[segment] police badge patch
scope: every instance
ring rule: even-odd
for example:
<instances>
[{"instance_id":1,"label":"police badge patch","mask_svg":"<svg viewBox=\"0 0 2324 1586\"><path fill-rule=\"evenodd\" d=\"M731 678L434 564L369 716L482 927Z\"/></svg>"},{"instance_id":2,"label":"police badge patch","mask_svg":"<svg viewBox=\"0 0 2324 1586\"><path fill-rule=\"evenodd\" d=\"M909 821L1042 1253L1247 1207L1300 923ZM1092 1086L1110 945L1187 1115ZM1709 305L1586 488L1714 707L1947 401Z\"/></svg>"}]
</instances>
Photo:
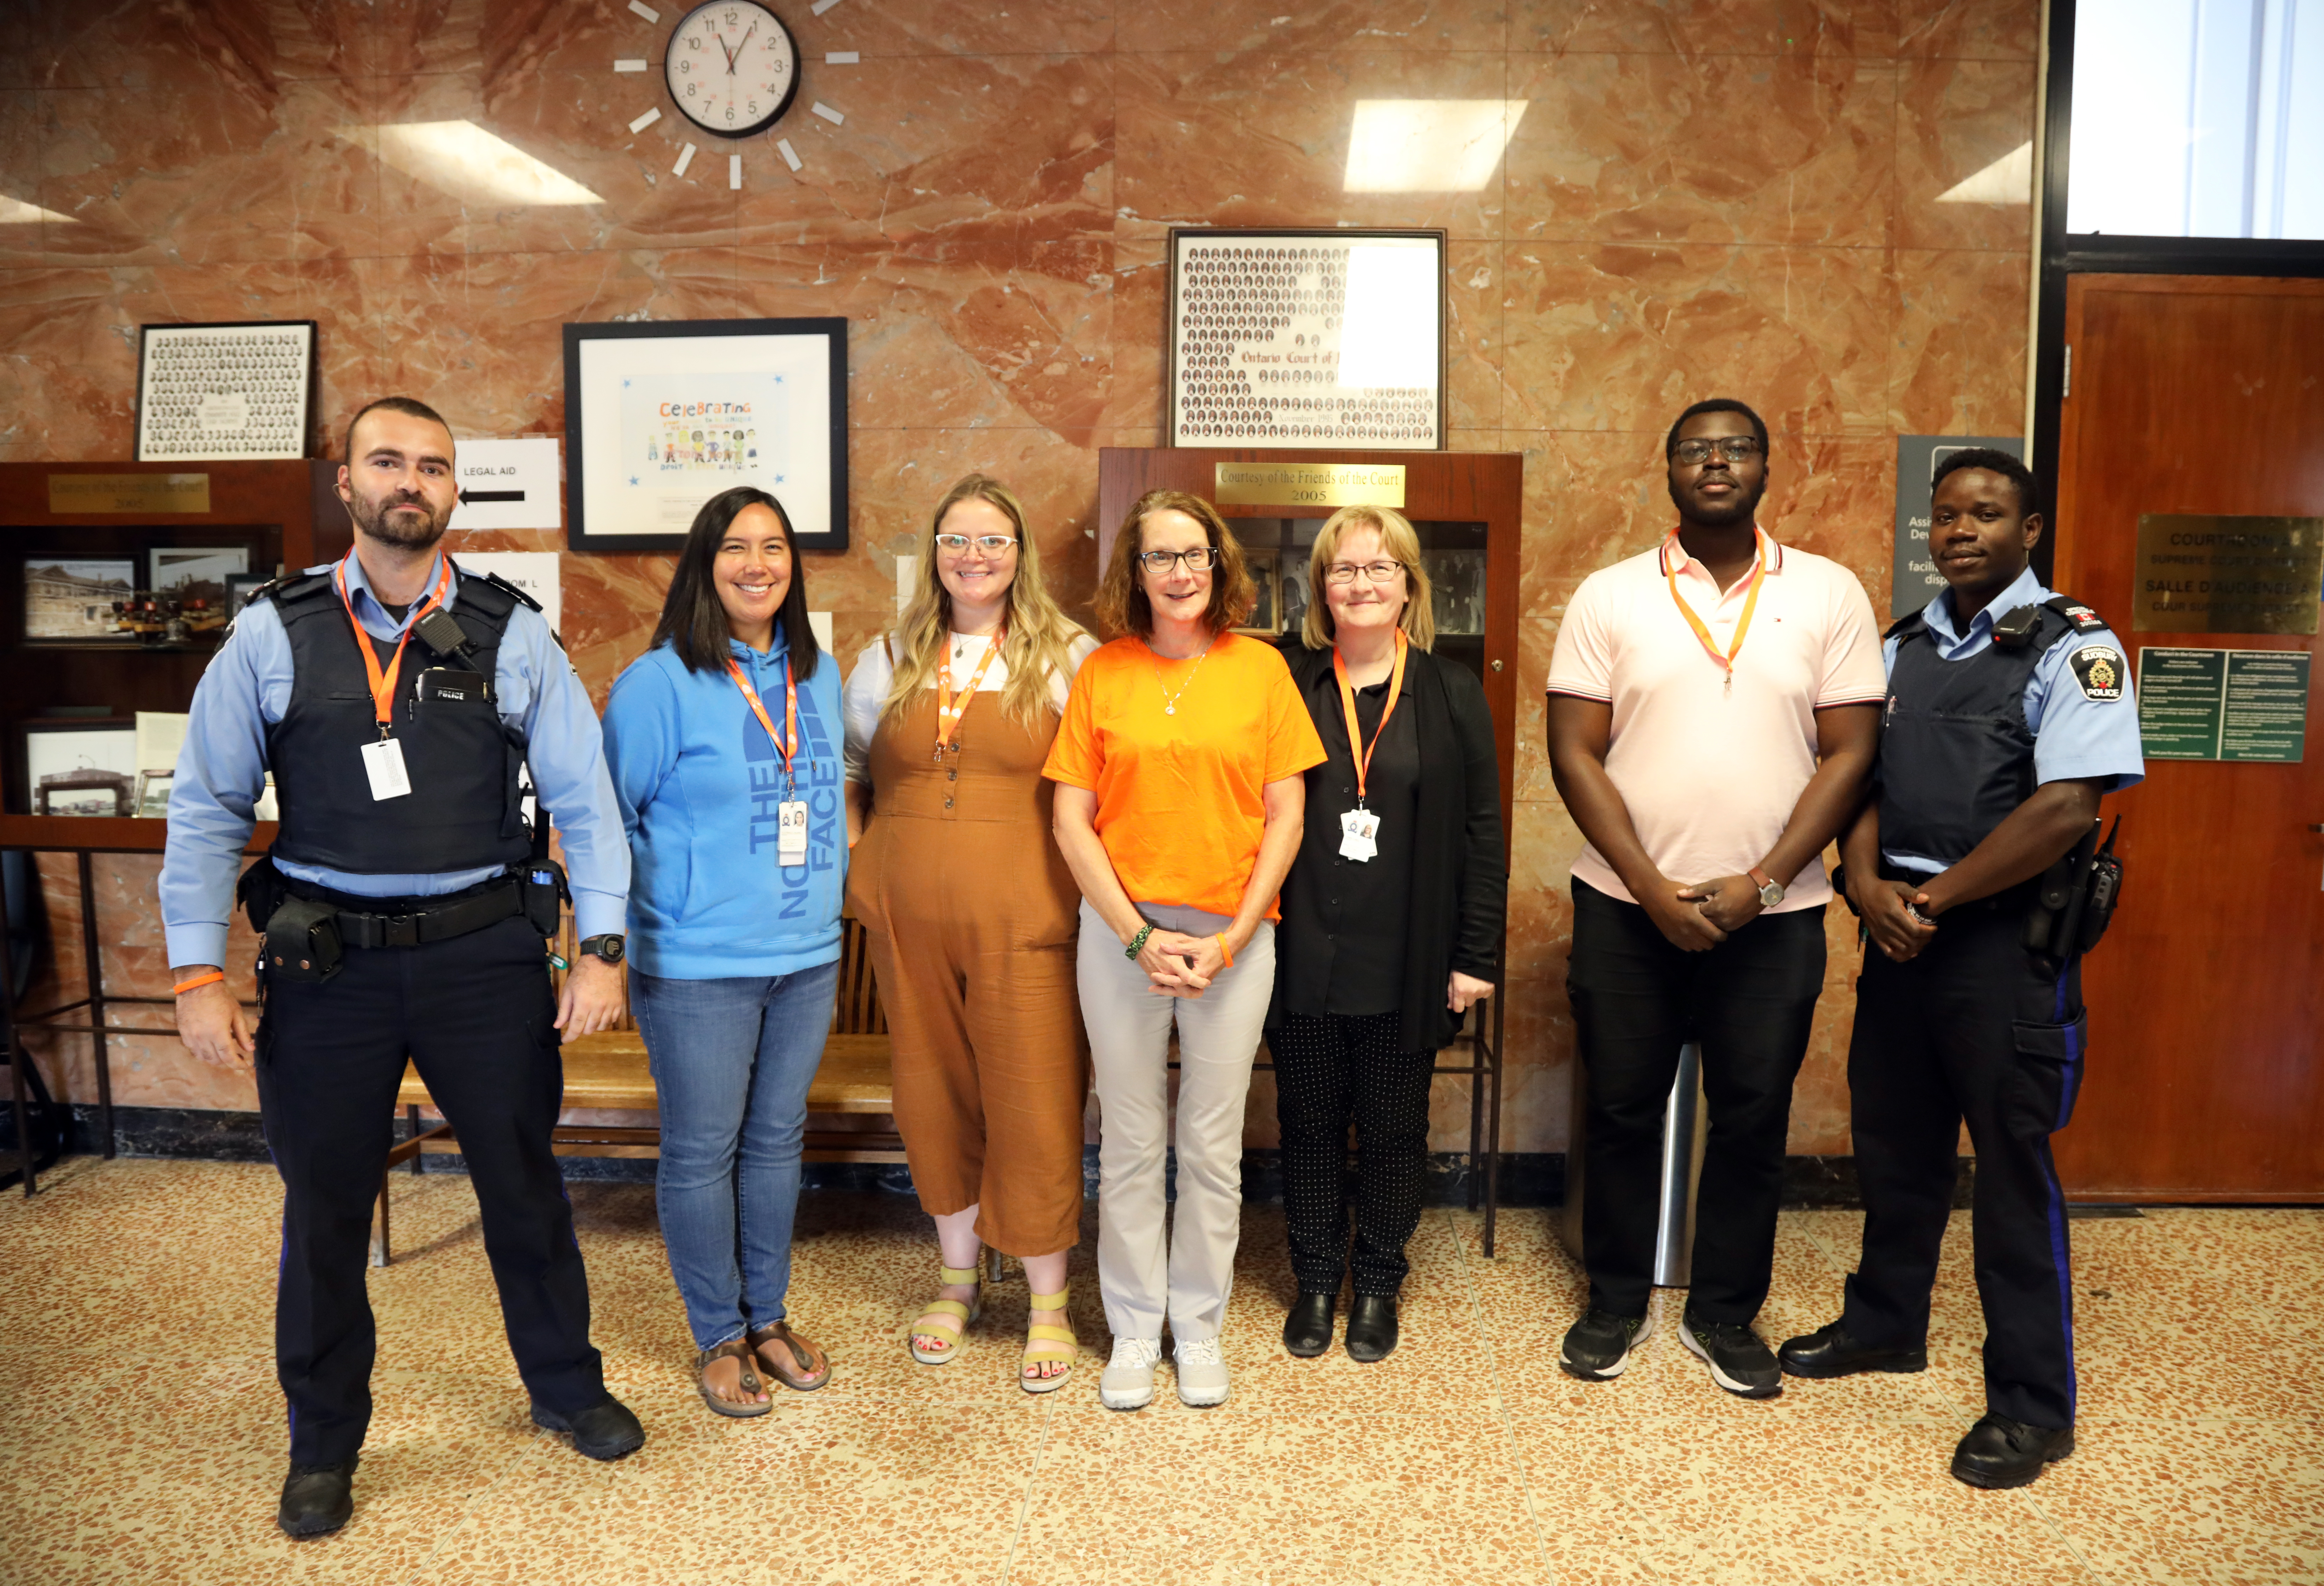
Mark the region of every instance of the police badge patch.
<instances>
[{"instance_id":1,"label":"police badge patch","mask_svg":"<svg viewBox=\"0 0 2324 1586\"><path fill-rule=\"evenodd\" d=\"M2085 697L2097 701L2111 701L2122 699L2124 692L2125 662L2119 651L2108 646L2089 644L2073 655L2070 664Z\"/></svg>"}]
</instances>

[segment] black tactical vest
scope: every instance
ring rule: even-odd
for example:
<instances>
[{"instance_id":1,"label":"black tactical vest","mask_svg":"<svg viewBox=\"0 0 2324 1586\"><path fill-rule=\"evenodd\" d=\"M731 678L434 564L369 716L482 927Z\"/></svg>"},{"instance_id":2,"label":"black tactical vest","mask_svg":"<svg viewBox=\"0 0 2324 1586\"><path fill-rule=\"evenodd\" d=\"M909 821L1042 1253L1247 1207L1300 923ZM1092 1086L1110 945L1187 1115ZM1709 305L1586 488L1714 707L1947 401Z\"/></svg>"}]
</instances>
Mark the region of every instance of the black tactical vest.
<instances>
[{"instance_id":1,"label":"black tactical vest","mask_svg":"<svg viewBox=\"0 0 2324 1586\"><path fill-rule=\"evenodd\" d=\"M2038 605L2016 608L1995 622L1995 641L1968 659L1944 660L1920 613L1905 618L1888 632L1899 643L1889 678L1879 751L1881 849L1930 859L1949 866L1960 861L2035 790L2034 735L2024 716L2024 695L2042 654L2070 633L2102 629L2105 623L2087 608L2061 595Z\"/></svg>"},{"instance_id":2,"label":"black tactical vest","mask_svg":"<svg viewBox=\"0 0 2324 1586\"><path fill-rule=\"evenodd\" d=\"M360 751L379 735L366 669L337 586L328 573L292 580L272 595L291 649L294 681L286 714L266 732L282 824L272 854L290 862L358 873L439 873L521 862L531 852L517 789L527 747L521 731L503 724L498 713L497 650L518 597L484 578L460 575L456 600L447 609L467 636L471 650L457 658L438 657L415 635L407 643L393 704L392 735L401 742L411 793L385 801L373 798ZM477 672L491 685L484 698L417 700L418 678L430 667ZM366 637L384 666L395 645Z\"/></svg>"}]
</instances>

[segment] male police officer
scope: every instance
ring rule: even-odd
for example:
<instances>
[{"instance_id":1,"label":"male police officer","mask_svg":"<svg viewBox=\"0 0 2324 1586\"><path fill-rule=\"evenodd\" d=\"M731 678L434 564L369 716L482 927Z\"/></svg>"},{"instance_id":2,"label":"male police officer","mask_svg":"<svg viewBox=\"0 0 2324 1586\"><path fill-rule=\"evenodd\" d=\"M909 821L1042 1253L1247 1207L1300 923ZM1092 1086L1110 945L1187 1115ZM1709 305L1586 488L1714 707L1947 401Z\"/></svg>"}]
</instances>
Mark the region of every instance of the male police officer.
<instances>
[{"instance_id":1,"label":"male police officer","mask_svg":"<svg viewBox=\"0 0 2324 1586\"><path fill-rule=\"evenodd\" d=\"M1987 1326L1984 1357L1987 1412L1957 1446L1951 1473L1974 1487L2022 1487L2072 1450L2075 1392L2066 1219L2049 1138L2068 1120L2081 1077L2085 1025L2075 945L2026 941L2043 877L2092 834L2101 794L2141 780L2144 762L2123 649L2093 612L2040 586L2027 562L2043 529L2033 476L2008 455L1978 447L1950 456L1935 473L1930 538L1934 560L1950 588L1887 634L1889 683L1875 794L1842 841L1848 886L1874 947L1863 963L1849 1060L1855 1154L1867 1213L1861 1255L1840 1321L1782 1346L1783 1369L1807 1378L1924 1369L1931 1293L1955 1181L1955 1144L1964 1118L1977 1155L1972 1224L1977 1278Z\"/></svg>"},{"instance_id":2,"label":"male police officer","mask_svg":"<svg viewBox=\"0 0 2324 1586\"><path fill-rule=\"evenodd\" d=\"M408 1054L457 1132L476 1193L507 1333L539 1425L565 1433L590 1458L619 1459L644 1441L638 1419L607 1393L589 1331L587 1281L549 1140L563 1093L558 1040L611 1027L621 1016L620 945L630 861L591 703L536 606L509 586L458 572L436 549L456 502L453 437L441 417L418 401L389 397L356 414L337 488L355 521L355 549L337 563L269 586L239 616L198 687L173 791L160 890L183 1039L205 1062L256 1074L265 1132L286 1190L275 1334L279 1379L290 1404L290 1460L277 1522L294 1537L335 1531L352 1514L351 1479L370 1415L375 1330L364 1284L371 1204L381 1183L395 1093ZM271 769L282 811L279 838L242 886L263 930L263 1012L254 1034L219 973L240 855ZM551 994L542 933L555 928L558 883L521 819L518 772L529 763L542 809L557 812L584 950L558 1002Z\"/></svg>"}]
</instances>

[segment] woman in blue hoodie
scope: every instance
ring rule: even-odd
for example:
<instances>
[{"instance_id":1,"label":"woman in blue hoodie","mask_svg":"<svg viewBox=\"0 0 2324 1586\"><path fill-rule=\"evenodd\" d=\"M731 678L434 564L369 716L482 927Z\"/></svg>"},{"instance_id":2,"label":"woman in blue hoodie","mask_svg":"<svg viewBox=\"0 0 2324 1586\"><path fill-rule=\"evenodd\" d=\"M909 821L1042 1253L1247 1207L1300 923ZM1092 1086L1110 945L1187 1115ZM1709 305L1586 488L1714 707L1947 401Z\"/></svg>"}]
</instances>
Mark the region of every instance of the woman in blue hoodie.
<instances>
[{"instance_id":1,"label":"woman in blue hoodie","mask_svg":"<svg viewBox=\"0 0 2324 1586\"><path fill-rule=\"evenodd\" d=\"M650 650L616 679L604 720L606 754L633 853L629 915L630 994L657 1087L662 1139L656 1194L666 1246L697 1348L697 1389L712 1411L733 1417L762 1415L771 1407L762 1375L805 1391L829 1380L829 1360L784 1320L807 1101L831 1019L841 947L840 913L846 858L840 680L836 666L820 666L790 523L772 495L744 486L715 496L695 518Z\"/></svg>"}]
</instances>

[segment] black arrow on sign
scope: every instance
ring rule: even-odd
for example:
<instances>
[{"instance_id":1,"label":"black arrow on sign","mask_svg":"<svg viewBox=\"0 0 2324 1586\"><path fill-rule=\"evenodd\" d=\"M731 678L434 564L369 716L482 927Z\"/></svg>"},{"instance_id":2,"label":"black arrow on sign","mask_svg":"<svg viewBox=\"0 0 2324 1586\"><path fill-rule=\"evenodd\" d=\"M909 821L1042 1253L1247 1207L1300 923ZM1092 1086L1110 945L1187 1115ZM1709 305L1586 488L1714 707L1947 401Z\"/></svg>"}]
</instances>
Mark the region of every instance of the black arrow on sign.
<instances>
[{"instance_id":1,"label":"black arrow on sign","mask_svg":"<svg viewBox=\"0 0 2324 1586\"><path fill-rule=\"evenodd\" d=\"M464 488L458 493L458 500L461 504L475 503L505 503L524 501L526 497L524 491L473 491Z\"/></svg>"}]
</instances>

